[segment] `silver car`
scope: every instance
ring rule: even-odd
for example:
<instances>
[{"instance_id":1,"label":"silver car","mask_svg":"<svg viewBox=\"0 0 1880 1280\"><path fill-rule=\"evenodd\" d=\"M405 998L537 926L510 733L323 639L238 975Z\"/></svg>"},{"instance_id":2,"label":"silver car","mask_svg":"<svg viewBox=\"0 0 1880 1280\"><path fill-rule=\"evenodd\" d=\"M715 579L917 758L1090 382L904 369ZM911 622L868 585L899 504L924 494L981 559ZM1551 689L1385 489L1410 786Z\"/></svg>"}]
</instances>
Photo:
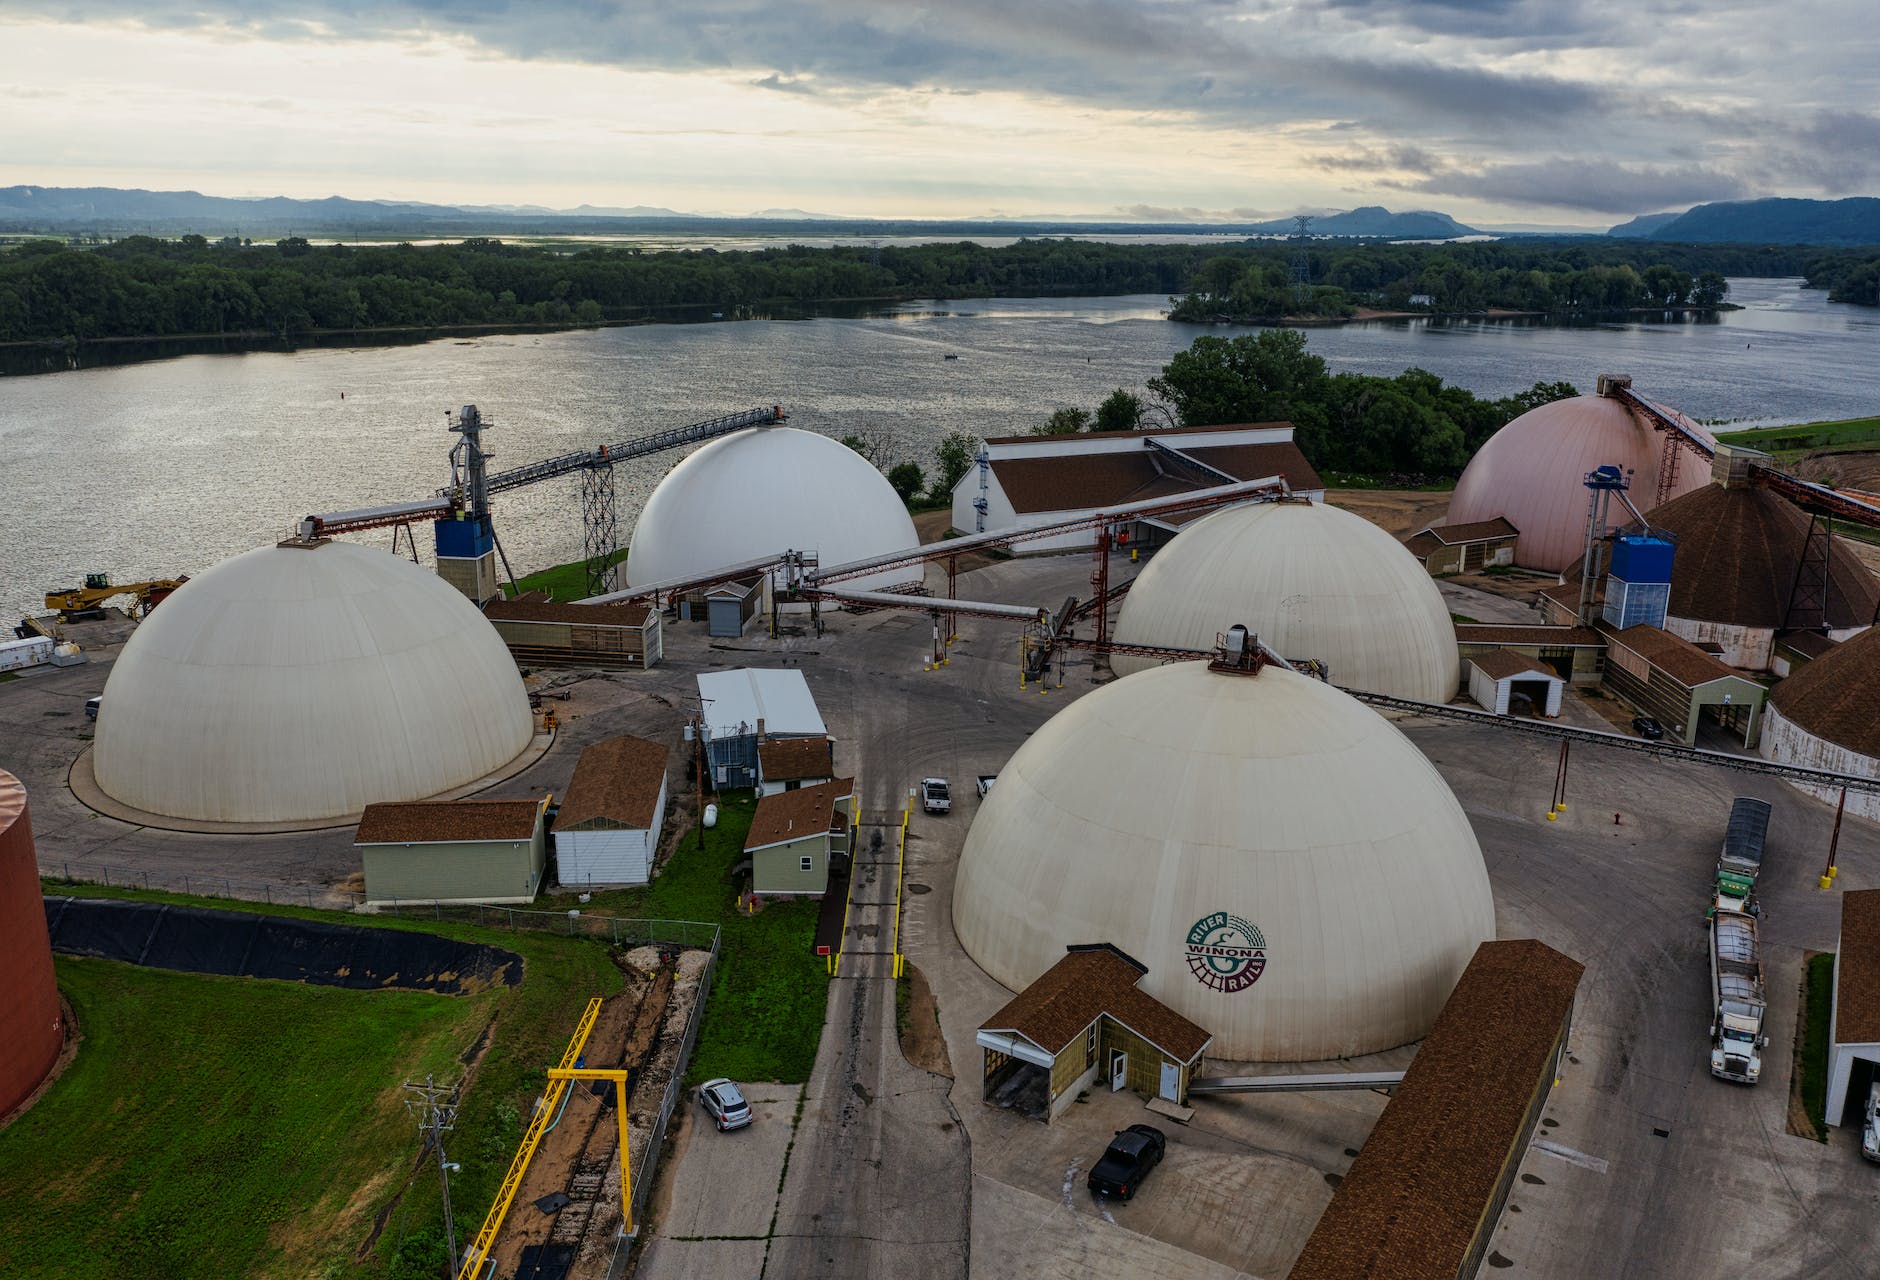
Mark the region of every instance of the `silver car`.
<instances>
[{"instance_id":1,"label":"silver car","mask_svg":"<svg viewBox=\"0 0 1880 1280\"><path fill-rule=\"evenodd\" d=\"M714 1122L720 1132L746 1127L752 1122L752 1113L748 1103L735 1083L726 1078L718 1078L706 1082L700 1086L698 1094L701 1105Z\"/></svg>"}]
</instances>

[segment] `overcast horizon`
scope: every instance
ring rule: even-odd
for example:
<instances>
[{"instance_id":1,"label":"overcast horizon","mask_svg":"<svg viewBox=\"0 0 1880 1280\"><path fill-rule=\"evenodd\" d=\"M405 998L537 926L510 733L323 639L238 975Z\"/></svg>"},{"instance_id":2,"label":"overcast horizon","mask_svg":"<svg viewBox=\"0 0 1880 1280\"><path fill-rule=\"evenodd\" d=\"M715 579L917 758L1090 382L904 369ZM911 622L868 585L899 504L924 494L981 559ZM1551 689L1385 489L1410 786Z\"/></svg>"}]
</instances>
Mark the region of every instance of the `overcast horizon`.
<instances>
[{"instance_id":1,"label":"overcast horizon","mask_svg":"<svg viewBox=\"0 0 1880 1280\"><path fill-rule=\"evenodd\" d=\"M0 185L143 187L230 196L342 197L460 205L647 206L738 216L780 207L836 217L1240 221L1367 205L1444 211L1469 224L1606 227L1635 215L1772 194L1829 198L1871 190L1880 156L1880 117L1845 105L1876 101L1880 66L1867 8L1844 0L1780 7L1757 0L1622 5L1613 0L1311 0L1293 5L1250 0L1050 0L1015 6L968 0L936 10L843 0L716 0L610 8L556 0L515 10L400 0L383 4L94 0L79 17L15 4L0 19Z\"/></svg>"}]
</instances>

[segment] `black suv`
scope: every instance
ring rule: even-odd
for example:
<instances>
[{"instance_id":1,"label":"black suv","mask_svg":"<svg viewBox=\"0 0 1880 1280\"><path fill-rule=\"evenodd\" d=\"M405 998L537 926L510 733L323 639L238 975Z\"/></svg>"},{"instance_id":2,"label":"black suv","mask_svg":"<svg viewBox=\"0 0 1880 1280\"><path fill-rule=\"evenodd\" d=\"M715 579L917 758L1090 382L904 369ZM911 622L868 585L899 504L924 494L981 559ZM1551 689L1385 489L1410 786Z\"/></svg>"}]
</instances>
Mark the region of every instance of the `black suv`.
<instances>
[{"instance_id":1,"label":"black suv","mask_svg":"<svg viewBox=\"0 0 1880 1280\"><path fill-rule=\"evenodd\" d=\"M1163 1157L1166 1145L1165 1134L1152 1126L1136 1124L1116 1133L1104 1154L1087 1176L1087 1185L1093 1193L1127 1201L1132 1199L1141 1182Z\"/></svg>"},{"instance_id":2,"label":"black suv","mask_svg":"<svg viewBox=\"0 0 1880 1280\"><path fill-rule=\"evenodd\" d=\"M1633 718L1632 727L1639 736L1646 739L1655 741L1664 738L1664 731L1659 722L1652 718L1643 716Z\"/></svg>"}]
</instances>

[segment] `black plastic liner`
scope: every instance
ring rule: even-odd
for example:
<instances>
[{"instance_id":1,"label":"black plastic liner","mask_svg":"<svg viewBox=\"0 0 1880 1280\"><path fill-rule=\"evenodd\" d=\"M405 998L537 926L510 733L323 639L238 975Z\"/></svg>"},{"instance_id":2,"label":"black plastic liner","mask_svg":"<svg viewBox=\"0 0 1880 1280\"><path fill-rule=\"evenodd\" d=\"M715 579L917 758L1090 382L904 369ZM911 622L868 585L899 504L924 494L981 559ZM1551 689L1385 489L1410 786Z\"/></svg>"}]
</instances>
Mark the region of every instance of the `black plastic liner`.
<instances>
[{"instance_id":1,"label":"black plastic liner","mask_svg":"<svg viewBox=\"0 0 1880 1280\"><path fill-rule=\"evenodd\" d=\"M232 911L100 898L47 897L44 906L54 951L195 973L266 978L361 990L399 988L453 995L520 983L524 963L519 955L493 946L464 942L421 931L384 929Z\"/></svg>"}]
</instances>

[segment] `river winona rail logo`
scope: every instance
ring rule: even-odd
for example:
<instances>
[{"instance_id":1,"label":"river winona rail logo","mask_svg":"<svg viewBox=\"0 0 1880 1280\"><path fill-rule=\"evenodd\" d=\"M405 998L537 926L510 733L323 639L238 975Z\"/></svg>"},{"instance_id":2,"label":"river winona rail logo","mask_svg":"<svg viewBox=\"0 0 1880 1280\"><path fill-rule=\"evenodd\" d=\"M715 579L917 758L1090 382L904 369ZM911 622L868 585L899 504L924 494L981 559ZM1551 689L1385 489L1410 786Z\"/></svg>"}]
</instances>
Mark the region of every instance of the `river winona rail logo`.
<instances>
[{"instance_id":1,"label":"river winona rail logo","mask_svg":"<svg viewBox=\"0 0 1880 1280\"><path fill-rule=\"evenodd\" d=\"M1198 981L1211 989L1231 993L1247 989L1259 979L1266 965L1266 942L1259 928L1248 920L1226 912L1215 912L1198 920L1188 932L1185 945L1185 955L1188 966Z\"/></svg>"}]
</instances>

